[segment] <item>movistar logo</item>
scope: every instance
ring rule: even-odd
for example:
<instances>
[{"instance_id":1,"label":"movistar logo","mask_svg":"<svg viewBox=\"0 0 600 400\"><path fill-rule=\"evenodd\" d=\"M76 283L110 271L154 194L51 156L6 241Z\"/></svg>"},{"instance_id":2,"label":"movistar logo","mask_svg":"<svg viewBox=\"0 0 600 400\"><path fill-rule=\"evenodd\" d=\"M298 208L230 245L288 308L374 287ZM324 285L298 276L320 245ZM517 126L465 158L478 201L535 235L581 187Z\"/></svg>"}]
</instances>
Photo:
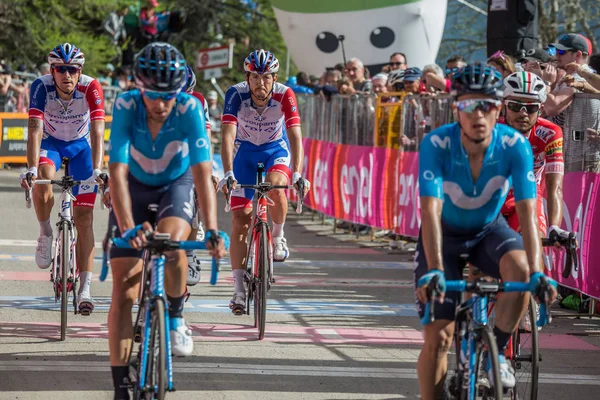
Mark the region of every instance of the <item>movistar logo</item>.
<instances>
[{"instance_id":1,"label":"movistar logo","mask_svg":"<svg viewBox=\"0 0 600 400\"><path fill-rule=\"evenodd\" d=\"M512 147L518 142L516 141L521 141L523 144L525 141L525 139L523 135L519 134L515 134L511 137L507 136L503 136L502 138L502 142L501 142L504 149L508 147Z\"/></svg>"},{"instance_id":2,"label":"movistar logo","mask_svg":"<svg viewBox=\"0 0 600 400\"><path fill-rule=\"evenodd\" d=\"M196 102L195 98L191 98L184 104L179 104L178 106L178 110L179 114L185 114L190 107L193 111L196 107L197 102Z\"/></svg>"},{"instance_id":3,"label":"movistar logo","mask_svg":"<svg viewBox=\"0 0 600 400\"><path fill-rule=\"evenodd\" d=\"M117 110L126 109L128 110L135 106L135 102L134 99L130 98L127 102L124 98L120 97L115 101L115 106Z\"/></svg>"},{"instance_id":4,"label":"movistar logo","mask_svg":"<svg viewBox=\"0 0 600 400\"><path fill-rule=\"evenodd\" d=\"M451 143L451 140L449 136L447 136L443 139L442 139L437 135L431 135L431 141L434 146L437 147L444 149L449 148Z\"/></svg>"}]
</instances>

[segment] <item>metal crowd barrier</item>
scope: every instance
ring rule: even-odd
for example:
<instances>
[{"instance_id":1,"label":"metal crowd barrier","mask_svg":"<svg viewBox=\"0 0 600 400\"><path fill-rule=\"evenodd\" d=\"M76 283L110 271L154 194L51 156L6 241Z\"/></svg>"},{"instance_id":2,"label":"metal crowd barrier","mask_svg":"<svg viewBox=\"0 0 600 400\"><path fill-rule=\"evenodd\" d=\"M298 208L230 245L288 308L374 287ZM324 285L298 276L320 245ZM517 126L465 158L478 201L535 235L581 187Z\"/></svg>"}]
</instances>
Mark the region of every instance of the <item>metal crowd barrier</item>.
<instances>
[{"instance_id":1,"label":"metal crowd barrier","mask_svg":"<svg viewBox=\"0 0 600 400\"><path fill-rule=\"evenodd\" d=\"M563 151L565 159L565 172L571 172L586 171L600 173L600 137L599 133L600 127L600 95L596 94L587 94L579 93L575 95L572 103L566 112L566 117L563 129Z\"/></svg>"}]
</instances>

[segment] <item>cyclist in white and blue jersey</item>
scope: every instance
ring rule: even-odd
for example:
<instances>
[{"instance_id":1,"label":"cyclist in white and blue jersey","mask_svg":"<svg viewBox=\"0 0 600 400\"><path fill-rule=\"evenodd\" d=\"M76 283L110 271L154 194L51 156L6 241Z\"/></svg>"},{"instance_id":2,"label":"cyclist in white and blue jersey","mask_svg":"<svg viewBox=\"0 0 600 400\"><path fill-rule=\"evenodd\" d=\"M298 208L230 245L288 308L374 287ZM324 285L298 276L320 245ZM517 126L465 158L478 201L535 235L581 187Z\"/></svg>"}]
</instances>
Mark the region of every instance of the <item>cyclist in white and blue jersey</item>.
<instances>
[{"instance_id":1,"label":"cyclist in white and blue jersey","mask_svg":"<svg viewBox=\"0 0 600 400\"><path fill-rule=\"evenodd\" d=\"M152 231L152 223L157 222L157 231L170 234L173 240L188 240L195 208L193 186L197 189L199 203L206 229L206 238L211 256L222 257L225 251L217 232L216 198L212 181L212 166L209 140L206 131L203 107L197 99L181 91L187 80L185 60L180 52L170 44L157 42L148 45L137 54L134 63L134 78L139 89L121 94L115 101L111 134L110 164L112 203L109 226L118 226L117 234L130 241L133 249L120 249L113 247L111 251L113 282L112 300L108 318L110 358L115 389L115 399L129 399L127 380L128 372L127 359L132 341L132 307L138 294L142 267L141 247L145 239L143 231ZM190 355L193 350L191 331L182 317L187 274L187 259L184 251L169 253L165 276L165 285L169 306L172 352L177 355ZM147 208L152 202L159 205L155 221Z\"/></svg>"},{"instance_id":2,"label":"cyclist in white and blue jersey","mask_svg":"<svg viewBox=\"0 0 600 400\"><path fill-rule=\"evenodd\" d=\"M536 188L531 145L521 134L508 126L497 123L501 105L502 76L493 68L477 63L462 68L453 77L452 88L455 95L454 111L458 122L440 127L427 135L421 143L419 176L421 211L421 227L416 254L414 275L419 313L423 318L428 284L434 276L438 276L443 290L446 281L463 279L459 256L468 255L468 261L488 275L508 281L530 282L531 293L537 292L543 274L540 263L541 247L537 231ZM422 400L432 400L441 398L447 367L447 353L451 345L454 329L454 315L459 293L448 293L435 308L435 321L424 327L424 344L418 360L418 375ZM514 372L504 357L504 350L529 302L529 294L515 293L502 293L496 305L496 318L494 330L500 355L501 382L504 388L515 387ZM511 185L514 189L517 213L522 227L522 237L508 226L500 211ZM552 288L551 299L557 296Z\"/></svg>"}]
</instances>

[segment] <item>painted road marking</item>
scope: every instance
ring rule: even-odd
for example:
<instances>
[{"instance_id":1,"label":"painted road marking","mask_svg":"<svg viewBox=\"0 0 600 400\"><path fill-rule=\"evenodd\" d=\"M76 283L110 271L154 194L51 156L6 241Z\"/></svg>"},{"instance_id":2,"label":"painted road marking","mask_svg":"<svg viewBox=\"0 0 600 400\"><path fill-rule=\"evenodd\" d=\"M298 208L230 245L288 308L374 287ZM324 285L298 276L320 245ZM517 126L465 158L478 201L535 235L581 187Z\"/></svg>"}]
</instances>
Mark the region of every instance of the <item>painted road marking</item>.
<instances>
[{"instance_id":1,"label":"painted road marking","mask_svg":"<svg viewBox=\"0 0 600 400\"><path fill-rule=\"evenodd\" d=\"M174 360L174 373L203 374L235 374L271 376L295 376L356 378L409 379L413 380L417 378L417 371L413 368L352 367L313 365L279 365L218 363L179 362ZM106 372L108 367L108 361L60 361L56 360L46 361L35 361L15 360L13 361L0 361L0 370L7 371L12 371L69 372L75 371L98 372ZM600 386L600 375L587 375L553 374L539 373L539 382L549 384L584 385Z\"/></svg>"},{"instance_id":2,"label":"painted road marking","mask_svg":"<svg viewBox=\"0 0 600 400\"><path fill-rule=\"evenodd\" d=\"M268 313L318 315L397 316L412 317L417 316L414 303L404 304L368 302L325 302L297 299L287 300L268 300ZM0 296L0 308L31 309L37 310L60 311L60 303L55 301L54 297L14 296ZM197 300L192 299L185 303L185 312L231 312L226 300L207 299ZM95 311L108 311L110 304L110 297L94 297Z\"/></svg>"},{"instance_id":3,"label":"painted road marking","mask_svg":"<svg viewBox=\"0 0 600 400\"><path fill-rule=\"evenodd\" d=\"M411 288L414 284L412 280L395 280L373 279L356 279L328 278L322 279L316 278L294 277L276 276L275 275L276 282L275 287L280 286L306 286L317 287L340 286L363 287L379 287L402 288ZM49 281L49 272L41 271L25 272L27 271L0 271L0 281L4 280L9 281ZM230 271L222 271L219 277L219 282L223 284L233 284L233 278ZM199 283L203 284L208 284L208 272L200 275L205 279ZM95 276L93 281L99 281L99 277ZM112 280L109 274L108 281Z\"/></svg>"}]
</instances>

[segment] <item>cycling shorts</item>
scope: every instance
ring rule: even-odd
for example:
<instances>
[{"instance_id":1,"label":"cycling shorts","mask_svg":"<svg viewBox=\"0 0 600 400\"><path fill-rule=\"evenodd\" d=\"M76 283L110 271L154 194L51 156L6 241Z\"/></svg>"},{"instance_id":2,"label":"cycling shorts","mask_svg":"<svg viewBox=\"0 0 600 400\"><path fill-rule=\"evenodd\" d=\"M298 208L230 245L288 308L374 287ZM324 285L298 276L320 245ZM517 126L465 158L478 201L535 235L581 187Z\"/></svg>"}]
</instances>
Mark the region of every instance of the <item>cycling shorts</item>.
<instances>
[{"instance_id":1,"label":"cycling shorts","mask_svg":"<svg viewBox=\"0 0 600 400\"><path fill-rule=\"evenodd\" d=\"M161 219L169 217L177 217L183 219L191 226L195 211L193 179L189 168L186 173L168 185L157 187L149 186L140 182L130 174L128 179L132 210L134 222L136 225L148 222L155 226ZM111 249L111 258L118 257L123 257L142 258L142 252L132 249L121 249L113 246ZM109 217L109 229L116 225L115 237L120 237L121 233L118 227L117 220L113 210L111 210ZM147 208L151 204L158 204L158 212L154 213Z\"/></svg>"},{"instance_id":2,"label":"cycling shorts","mask_svg":"<svg viewBox=\"0 0 600 400\"><path fill-rule=\"evenodd\" d=\"M249 142L241 141L236 141L234 147L234 151L233 172L239 184L255 184L257 175L257 163L264 163L267 173L278 172L286 176L289 182L291 175L291 155L290 146L287 138L285 135L281 140L258 146ZM254 189L237 189L232 192L231 201L231 210L235 209L252 208L252 201L254 194Z\"/></svg>"},{"instance_id":3,"label":"cycling shorts","mask_svg":"<svg viewBox=\"0 0 600 400\"><path fill-rule=\"evenodd\" d=\"M510 228L501 214L496 219L478 231L474 232L461 231L442 223L442 246L445 280L462 280L464 263L461 259L460 255L467 255L467 261L486 274L495 278L500 278L500 260L507 253L514 250L524 250L522 236ZM460 293L456 292L447 292L443 304L436 303L434 313L436 319L454 320L455 312ZM415 259L414 280L415 288L419 279L428 272L428 268L420 232L417 245ZM417 300L417 308L420 318L424 316L424 304Z\"/></svg>"},{"instance_id":4,"label":"cycling shorts","mask_svg":"<svg viewBox=\"0 0 600 400\"><path fill-rule=\"evenodd\" d=\"M516 210L516 204L514 194L511 190L501 210L501 214L505 217L508 222L508 224L511 228L520 233L522 231ZM547 231L547 219L544 211L543 194L540 187L538 185L537 201L536 205L538 226L539 231L546 235Z\"/></svg>"},{"instance_id":5,"label":"cycling shorts","mask_svg":"<svg viewBox=\"0 0 600 400\"><path fill-rule=\"evenodd\" d=\"M93 176L92 155L91 147L88 141L87 137L68 142L57 139L51 136L47 136L42 141L39 162L39 166L46 165L52 165L57 171L61 168L63 156L69 158L69 169L65 174L73 176L74 180L88 180ZM94 207L98 186L91 184L85 184L73 188L73 194L76 198L73 204L76 207L85 207L92 208Z\"/></svg>"}]
</instances>

